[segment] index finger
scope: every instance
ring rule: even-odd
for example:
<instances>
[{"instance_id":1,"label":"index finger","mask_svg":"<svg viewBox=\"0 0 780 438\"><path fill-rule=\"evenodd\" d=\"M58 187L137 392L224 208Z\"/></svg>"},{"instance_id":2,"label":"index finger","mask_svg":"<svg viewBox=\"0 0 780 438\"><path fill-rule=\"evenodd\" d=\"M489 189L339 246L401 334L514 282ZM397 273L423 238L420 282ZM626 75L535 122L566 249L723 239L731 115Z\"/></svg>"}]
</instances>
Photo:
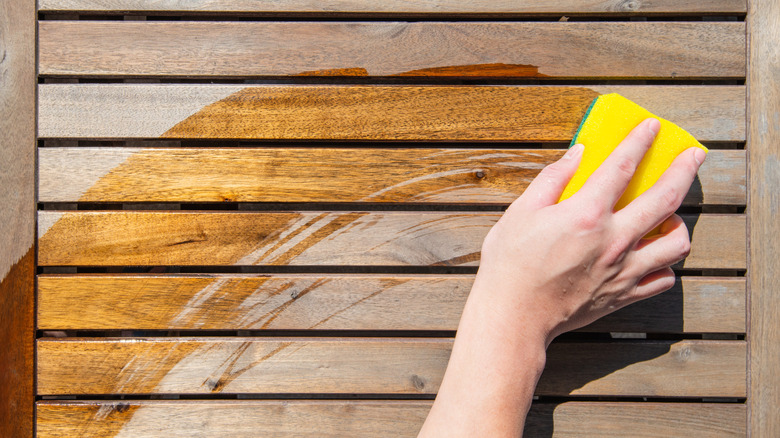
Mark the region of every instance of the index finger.
<instances>
[{"instance_id":1,"label":"index finger","mask_svg":"<svg viewBox=\"0 0 780 438\"><path fill-rule=\"evenodd\" d=\"M651 146L660 128L660 122L656 119L651 118L645 120L635 127L607 158L593 173L587 180L580 191L585 193L591 199L603 204L605 208L614 209L615 205L623 194L644 156Z\"/></svg>"}]
</instances>

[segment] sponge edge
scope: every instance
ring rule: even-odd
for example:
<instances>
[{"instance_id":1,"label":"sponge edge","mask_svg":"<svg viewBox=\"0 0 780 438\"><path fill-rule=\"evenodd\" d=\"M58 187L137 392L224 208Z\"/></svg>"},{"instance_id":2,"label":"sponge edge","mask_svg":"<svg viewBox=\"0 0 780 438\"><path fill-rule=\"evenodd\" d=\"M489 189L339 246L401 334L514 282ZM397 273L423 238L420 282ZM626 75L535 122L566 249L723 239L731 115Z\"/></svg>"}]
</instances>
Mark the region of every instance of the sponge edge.
<instances>
[{"instance_id":1,"label":"sponge edge","mask_svg":"<svg viewBox=\"0 0 780 438\"><path fill-rule=\"evenodd\" d=\"M673 123L654 115L635 103L615 93L600 96L591 104L571 144L581 143L585 146L579 167L574 176L564 190L558 202L568 199L582 187L590 176L630 132L637 125L645 119L653 117L660 121L661 128L652 145L639 165L632 180L615 206L615 210L620 210L652 186L680 153L691 147L698 147L708 152L707 148L697 141L692 135Z\"/></svg>"}]
</instances>

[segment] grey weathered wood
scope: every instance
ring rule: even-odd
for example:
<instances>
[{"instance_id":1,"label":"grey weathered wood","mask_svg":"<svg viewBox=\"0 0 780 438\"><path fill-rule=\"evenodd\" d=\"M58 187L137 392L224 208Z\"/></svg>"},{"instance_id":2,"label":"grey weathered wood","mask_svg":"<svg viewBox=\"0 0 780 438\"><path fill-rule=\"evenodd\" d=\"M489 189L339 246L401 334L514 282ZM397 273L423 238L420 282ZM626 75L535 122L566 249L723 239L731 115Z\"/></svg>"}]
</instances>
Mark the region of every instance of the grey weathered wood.
<instances>
[{"instance_id":1,"label":"grey weathered wood","mask_svg":"<svg viewBox=\"0 0 780 438\"><path fill-rule=\"evenodd\" d=\"M231 338L182 338L106 339L94 338L40 339L37 343L37 388L41 395L89 394L119 394L303 393L434 394L438 389L451 351L452 339L400 338ZM744 341L717 341L685 340L676 342L553 343L547 351L547 365L536 389L538 395L568 395L714 397L745 397L746 346Z\"/></svg>"},{"instance_id":2,"label":"grey weathered wood","mask_svg":"<svg viewBox=\"0 0 780 438\"><path fill-rule=\"evenodd\" d=\"M37 430L39 438L68 438L75 435L85 438L100 438L122 434L137 437L156 437L163 428L167 437L215 436L248 437L266 436L285 437L415 437L431 406L431 401L254 400L164 401L42 401L37 403ZM745 404L729 403L688 403L576 402L558 404L538 403L531 406L524 432L527 437L570 437L583 438L624 437L629 433L634 437L687 436L721 438L726 437L744 437L746 429Z\"/></svg>"},{"instance_id":3,"label":"grey weathered wood","mask_svg":"<svg viewBox=\"0 0 780 438\"><path fill-rule=\"evenodd\" d=\"M780 4L773 0L751 0L748 20L750 45L748 88L749 133L747 147L749 151L749 197L748 202L749 232L749 263L748 268L749 314L748 340L750 345L749 368L749 435L755 437L780 436L780 416L778 410L780 399L780 325L778 318L780 311L780 246L776 237L780 234L780 151L780 56L777 51L780 40Z\"/></svg>"},{"instance_id":4,"label":"grey weathered wood","mask_svg":"<svg viewBox=\"0 0 780 438\"><path fill-rule=\"evenodd\" d=\"M360 22L229 22L61 21L41 21L39 28L39 68L42 75L183 76L274 76L301 75L350 76L467 77L688 78L745 77L745 25L738 22L591 22L587 23L531 22Z\"/></svg>"}]
</instances>

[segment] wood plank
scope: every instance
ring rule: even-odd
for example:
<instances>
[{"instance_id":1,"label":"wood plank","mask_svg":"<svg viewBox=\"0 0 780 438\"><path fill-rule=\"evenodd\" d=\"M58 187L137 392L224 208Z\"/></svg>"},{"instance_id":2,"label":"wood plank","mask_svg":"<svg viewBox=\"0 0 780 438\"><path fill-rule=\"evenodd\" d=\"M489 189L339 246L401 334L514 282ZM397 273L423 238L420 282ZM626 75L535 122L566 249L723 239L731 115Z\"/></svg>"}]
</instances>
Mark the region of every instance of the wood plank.
<instances>
[{"instance_id":1,"label":"wood plank","mask_svg":"<svg viewBox=\"0 0 780 438\"><path fill-rule=\"evenodd\" d=\"M585 87L539 86L291 86L100 84L40 84L39 89L39 136L43 138L196 138L273 139L506 141L569 141L592 99L600 94L617 92L645 107L658 116L674 121L702 141L743 141L745 137L745 88L741 86L592 86Z\"/></svg>"},{"instance_id":2,"label":"wood plank","mask_svg":"<svg viewBox=\"0 0 780 438\"><path fill-rule=\"evenodd\" d=\"M335 330L456 330L461 313L473 281L473 276L343 275L43 275L38 277L38 328L46 330L109 330L113 329L184 330L246 330L269 329L295 330L312 329ZM584 331L628 332L726 332L743 333L745 329L745 279L730 278L683 277L672 290L619 311L588 327Z\"/></svg>"},{"instance_id":3,"label":"wood plank","mask_svg":"<svg viewBox=\"0 0 780 438\"><path fill-rule=\"evenodd\" d=\"M748 277L749 297L749 319L748 338L750 343L749 370L749 433L755 437L780 436L780 417L777 413L777 407L780 403L780 335L780 323L777 316L780 312L780 246L776 238L780 232L778 213L780 209L780 156L777 151L780 140L780 62L777 48L780 43L780 3L770 0L751 0L748 20L751 45L749 54L750 70L748 79L749 97L749 136L750 170L748 211L749 217L749 241L750 245Z\"/></svg>"},{"instance_id":4,"label":"wood plank","mask_svg":"<svg viewBox=\"0 0 780 438\"><path fill-rule=\"evenodd\" d=\"M3 345L0 349L0 437L33 437L34 382L33 377L34 355L34 336L35 215L36 207L35 182L36 112L35 108L36 78L35 52L36 36L36 3L24 0L4 0L0 5L0 157L0 262L0 335Z\"/></svg>"},{"instance_id":5,"label":"wood plank","mask_svg":"<svg viewBox=\"0 0 780 438\"><path fill-rule=\"evenodd\" d=\"M239 338L55 339L38 340L37 384L40 395L89 394L141 394L158 393L187 394L232 393L321 393L433 394L437 391L450 354L452 340L416 338ZM745 397L746 346L744 341L687 341L675 342L553 343L548 350L547 366L535 392L540 395L685 396L692 397Z\"/></svg>"},{"instance_id":6,"label":"wood plank","mask_svg":"<svg viewBox=\"0 0 780 438\"><path fill-rule=\"evenodd\" d=\"M259 212L72 212L40 211L39 216L39 244L38 261L40 265L80 266L173 265L293 265L476 266L478 262L482 239L501 215L496 213L387 212L293 212L281 213ZM692 269L744 269L746 264L745 219L744 215L689 215L684 217L692 236L692 251L681 267Z\"/></svg>"},{"instance_id":7,"label":"wood plank","mask_svg":"<svg viewBox=\"0 0 780 438\"><path fill-rule=\"evenodd\" d=\"M103 148L40 148L39 153L39 202L363 202L464 203L509 204L520 195L542 168L560 158L562 150L472 149L255 148ZM746 201L746 173L745 150L712 150L699 173L699 177L684 201L684 205L719 204L745 205Z\"/></svg>"},{"instance_id":8,"label":"wood plank","mask_svg":"<svg viewBox=\"0 0 780 438\"><path fill-rule=\"evenodd\" d=\"M287 437L415 437L431 406L431 401L250 400L236 401L45 401L37 403L37 429L39 438L58 438L78 435L83 438L99 438L124 435L139 437L155 437L164 428L168 437L214 436L249 437L264 436ZM709 437L745 437L746 409L744 404L718 403L665 403L568 402L559 404L537 403L532 406L527 418L524 437L575 437L579 438L684 436Z\"/></svg>"},{"instance_id":9,"label":"wood plank","mask_svg":"<svg viewBox=\"0 0 780 438\"><path fill-rule=\"evenodd\" d=\"M288 0L269 2L259 2L251 0L192 0L185 2L174 0L158 0L151 2L144 0L38 0L40 11L116 12L132 11L155 12L220 12L281 13L296 12L328 14L339 13L384 13L405 14L409 13L504 14L589 14L620 15L630 13L744 13L746 9L745 0L700 0L695 2L671 0L657 0L650 2L627 2L608 0L582 2L577 0L535 0L501 1L479 0L464 2L456 0L424 0L420 1L390 0L379 2L368 0L336 0L312 2L305 0Z\"/></svg>"},{"instance_id":10,"label":"wood plank","mask_svg":"<svg viewBox=\"0 0 780 438\"><path fill-rule=\"evenodd\" d=\"M680 78L745 76L745 24L740 22L498 22L230 22L60 21L40 21L39 28L39 70L42 75L181 76L271 76L304 75L345 76L472 77Z\"/></svg>"}]
</instances>

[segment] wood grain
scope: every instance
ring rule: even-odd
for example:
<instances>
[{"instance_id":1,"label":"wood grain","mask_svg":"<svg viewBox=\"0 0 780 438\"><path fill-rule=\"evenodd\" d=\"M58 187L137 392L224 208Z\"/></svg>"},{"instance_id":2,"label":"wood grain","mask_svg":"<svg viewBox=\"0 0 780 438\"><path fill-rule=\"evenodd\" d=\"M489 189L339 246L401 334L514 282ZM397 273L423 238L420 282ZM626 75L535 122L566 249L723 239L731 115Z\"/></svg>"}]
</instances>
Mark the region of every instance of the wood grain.
<instances>
[{"instance_id":1,"label":"wood grain","mask_svg":"<svg viewBox=\"0 0 780 438\"><path fill-rule=\"evenodd\" d=\"M509 204L520 195L542 168L560 158L562 150L472 149L255 148L152 148L76 148L40 148L39 153L39 202L361 202L466 203ZM684 201L684 205L719 204L745 205L746 201L746 173L745 152L736 150L712 150L699 173L698 180Z\"/></svg>"},{"instance_id":2,"label":"wood grain","mask_svg":"<svg viewBox=\"0 0 780 438\"><path fill-rule=\"evenodd\" d=\"M33 419L34 397L34 294L35 258L35 131L35 119L36 67L35 63L36 23L35 3L24 0L5 0L0 3L0 157L0 259L0 362L0 437L32 437L34 428Z\"/></svg>"},{"instance_id":3,"label":"wood grain","mask_svg":"<svg viewBox=\"0 0 780 438\"><path fill-rule=\"evenodd\" d=\"M127 11L160 12L178 11L185 12L224 12L279 13L300 12L324 14L343 13L386 13L401 14L410 13L503 14L597 14L662 13L744 13L746 9L745 0L702 0L693 2L674 0L637 1L605 0L583 2L576 0L536 0L502 1L479 0L467 2L455 0L425 0L421 1L389 0L378 2L367 0L333 0L313 2L304 0L289 0L269 2L259 2L251 0L190 0L186 2L175 0L159 0L152 2L141 0L38 0L40 11L63 11L120 12Z\"/></svg>"},{"instance_id":4,"label":"wood grain","mask_svg":"<svg viewBox=\"0 0 780 438\"><path fill-rule=\"evenodd\" d=\"M314 72L332 76L362 74L371 76L507 77L652 78L745 77L745 24L737 22L598 22L594 23L524 22L231 22L59 21L40 21L39 30L39 68L42 75L182 76L283 76Z\"/></svg>"},{"instance_id":5,"label":"wood grain","mask_svg":"<svg viewBox=\"0 0 780 438\"><path fill-rule=\"evenodd\" d=\"M300 275L131 275L127 276L97 275L44 275L38 277L38 328L45 330L108 330L129 328L155 330L242 330L271 329L294 330L312 329L335 330L456 330L461 313L473 281L473 276ZM585 331L628 332L726 332L743 333L745 329L745 284L742 278L683 277L672 290L619 311L582 330Z\"/></svg>"},{"instance_id":6,"label":"wood grain","mask_svg":"<svg viewBox=\"0 0 780 438\"><path fill-rule=\"evenodd\" d=\"M141 438L156 436L163 427L169 437L213 436L250 437L263 436L286 437L415 437L431 406L431 401L373 401L246 400L242 401L46 401L37 403L37 431L40 438L61 438L77 435L83 438L101 438L123 434ZM716 403L653 403L567 402L560 404L537 403L531 406L524 433L528 437L575 437L580 438L627 437L647 438L662 436L745 437L745 404Z\"/></svg>"},{"instance_id":7,"label":"wood grain","mask_svg":"<svg viewBox=\"0 0 780 438\"><path fill-rule=\"evenodd\" d=\"M570 141L588 105L599 94L617 92L645 107L656 115L673 121L702 141L743 141L745 137L745 88L741 86L614 86L569 87L503 86L279 86L84 84L41 84L39 88L39 136L43 138L203 138L374 140L527 141Z\"/></svg>"},{"instance_id":8,"label":"wood grain","mask_svg":"<svg viewBox=\"0 0 780 438\"><path fill-rule=\"evenodd\" d=\"M196 394L223 393L326 393L433 394L438 389L452 346L451 339L331 338L206 338L90 339L70 338L65 340L42 339L37 342L38 356L37 381L39 393L43 395L86 394L138 394L161 393ZM673 342L573 343L553 343L548 350L547 366L535 392L540 395L582 395L740 397L745 396L746 346L744 341L689 341Z\"/></svg>"},{"instance_id":9,"label":"wood grain","mask_svg":"<svg viewBox=\"0 0 780 438\"><path fill-rule=\"evenodd\" d=\"M749 5L750 73L748 78L749 100L749 135L748 144L750 159L749 201L748 205L750 250L748 276L749 298L749 318L748 339L750 343L749 368L749 433L753 436L780 436L780 417L777 413L777 407L780 403L780 375L777 371L780 367L780 323L777 316L780 311L780 246L776 238L780 232L778 217L780 210L780 154L777 149L780 142L780 61L777 48L780 41L780 3L770 0L750 0Z\"/></svg>"},{"instance_id":10,"label":"wood grain","mask_svg":"<svg viewBox=\"0 0 780 438\"><path fill-rule=\"evenodd\" d=\"M490 228L501 215L494 213L382 212L297 212L283 213L131 212L70 212L40 211L39 216L39 264L43 266L156 265L325 265L446 266L477 266L482 241ZM741 215L701 215L684 217L693 237L691 253L681 266L690 269L745 269L745 218Z\"/></svg>"}]
</instances>

